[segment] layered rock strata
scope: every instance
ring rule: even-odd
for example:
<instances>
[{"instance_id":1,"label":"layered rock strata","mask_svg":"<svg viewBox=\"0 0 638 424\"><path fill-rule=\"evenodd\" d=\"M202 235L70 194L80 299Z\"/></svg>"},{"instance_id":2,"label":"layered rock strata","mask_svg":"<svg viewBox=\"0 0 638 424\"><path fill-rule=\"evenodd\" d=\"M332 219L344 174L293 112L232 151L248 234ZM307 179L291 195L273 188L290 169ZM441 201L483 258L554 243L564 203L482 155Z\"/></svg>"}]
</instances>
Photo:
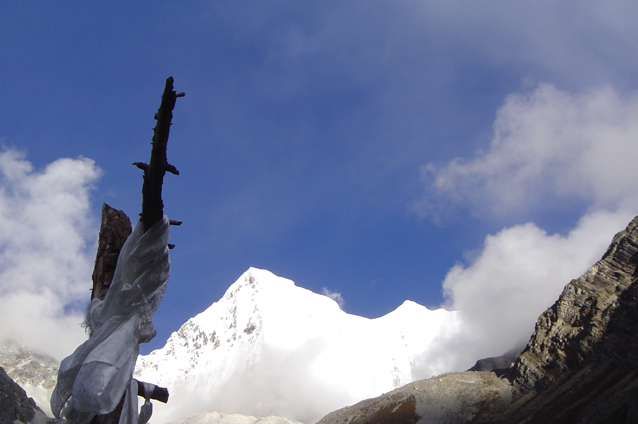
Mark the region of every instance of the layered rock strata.
<instances>
[{"instance_id":1,"label":"layered rock strata","mask_svg":"<svg viewBox=\"0 0 638 424\"><path fill-rule=\"evenodd\" d=\"M518 422L524 419L526 423L633 423L638 422L638 220L636 217L624 231L617 234L602 259L579 278L569 283L557 301L538 320L534 334L510 371L509 376L520 397L511 407L501 422Z\"/></svg>"}]
</instances>

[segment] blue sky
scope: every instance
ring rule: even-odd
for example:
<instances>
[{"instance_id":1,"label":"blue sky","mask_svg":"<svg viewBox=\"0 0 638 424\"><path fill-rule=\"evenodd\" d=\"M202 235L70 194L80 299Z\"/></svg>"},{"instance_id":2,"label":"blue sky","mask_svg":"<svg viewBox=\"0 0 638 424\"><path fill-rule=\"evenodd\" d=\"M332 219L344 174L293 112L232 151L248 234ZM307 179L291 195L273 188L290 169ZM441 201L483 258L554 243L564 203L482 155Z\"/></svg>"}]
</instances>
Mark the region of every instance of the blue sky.
<instances>
[{"instance_id":1,"label":"blue sky","mask_svg":"<svg viewBox=\"0 0 638 424\"><path fill-rule=\"evenodd\" d=\"M172 231L172 275L169 288L155 320L159 335L150 345L157 348L187 319L210 305L250 266L266 269L319 293L324 289L342 295L345 311L372 318L388 313L408 298L429 307L490 309L490 299L509 303L522 269L540 270L548 259L531 251L550 251L563 241L553 258L571 252L573 262L530 314L539 314L560 292L560 288L600 257L614 232L621 230L638 209L633 188L637 105L635 4L631 2L555 2L379 1L354 2L226 1L77 3L64 1L5 1L0 16L0 139L5 147L2 193L20 208L32 201L41 213L25 224L24 215L13 218L35 232L33 245L15 251L38 262L65 248L78 260L53 280L37 280L20 261L0 265L0 272L23 275L31 283L0 290L6 301L27 288L58 305L46 316L58 321L76 317L88 288L102 201L135 217L140 210L142 176L131 162L148 160L155 114L166 77L174 76L176 90L187 93L176 105L168 155L182 175L166 177L164 195L167 215L185 223ZM47 176L52 162L77 173L77 179L52 184L46 193L65 191L42 206L36 192L21 198L17 180ZM66 229L43 250L37 247L38 225ZM3 251L13 251L18 236L0 234ZM65 285L51 294L34 281ZM568 243L580 229L582 252ZM532 233L536 236L528 247L517 246ZM489 285L506 274L505 287ZM503 243L500 256L488 249ZM65 202L67 209L57 211L55 202ZM503 319L489 318L486 328ZM483 304L474 290L487 295ZM8 172L20 164L23 173ZM524 257L526 266L513 266Z\"/></svg>"}]
</instances>

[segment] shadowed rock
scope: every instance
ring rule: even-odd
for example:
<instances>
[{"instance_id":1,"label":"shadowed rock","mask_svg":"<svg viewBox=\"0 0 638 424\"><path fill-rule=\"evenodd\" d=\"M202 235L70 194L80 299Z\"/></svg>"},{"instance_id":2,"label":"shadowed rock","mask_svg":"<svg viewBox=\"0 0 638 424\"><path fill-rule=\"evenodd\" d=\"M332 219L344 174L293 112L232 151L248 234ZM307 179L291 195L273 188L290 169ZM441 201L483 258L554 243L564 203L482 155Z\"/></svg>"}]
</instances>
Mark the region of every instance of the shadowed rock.
<instances>
[{"instance_id":1,"label":"shadowed rock","mask_svg":"<svg viewBox=\"0 0 638 424\"><path fill-rule=\"evenodd\" d=\"M7 375L4 369L0 366L0 424L13 424L17 420L26 423L32 420L35 416L35 401L27 396L25 391Z\"/></svg>"}]
</instances>

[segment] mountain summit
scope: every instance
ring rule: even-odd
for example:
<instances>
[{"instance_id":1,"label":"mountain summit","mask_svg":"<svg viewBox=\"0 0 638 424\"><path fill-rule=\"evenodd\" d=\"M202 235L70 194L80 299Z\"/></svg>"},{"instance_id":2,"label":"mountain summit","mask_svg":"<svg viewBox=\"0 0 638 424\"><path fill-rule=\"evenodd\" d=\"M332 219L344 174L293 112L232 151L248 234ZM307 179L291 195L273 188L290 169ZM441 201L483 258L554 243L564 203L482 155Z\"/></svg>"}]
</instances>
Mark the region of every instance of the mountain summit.
<instances>
[{"instance_id":1,"label":"mountain summit","mask_svg":"<svg viewBox=\"0 0 638 424\"><path fill-rule=\"evenodd\" d=\"M438 337L454 324L456 313L444 310L431 310L408 300L394 311L380 318L370 319L344 313L334 300L297 286L290 280L279 277L266 270L250 268L228 289L223 297L203 312L189 320L176 332L171 335L164 347L138 359L135 377L168 387L172 395L168 405L156 405L157 418L165 422L198 412L209 411L231 412L258 416L277 415L306 422L314 422L327 412L368 397L375 396L404 385L416 379L429 377L443 371L423 363L420 359Z\"/></svg>"}]
</instances>

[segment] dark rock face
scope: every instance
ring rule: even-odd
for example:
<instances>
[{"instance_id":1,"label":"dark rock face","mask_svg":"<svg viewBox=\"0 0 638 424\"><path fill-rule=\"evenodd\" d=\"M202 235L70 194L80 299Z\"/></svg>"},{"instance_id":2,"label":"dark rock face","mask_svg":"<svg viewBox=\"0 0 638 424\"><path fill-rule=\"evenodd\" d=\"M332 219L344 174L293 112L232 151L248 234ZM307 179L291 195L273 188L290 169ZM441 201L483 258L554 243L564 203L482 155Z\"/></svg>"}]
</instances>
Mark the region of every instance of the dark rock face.
<instances>
[{"instance_id":1,"label":"dark rock face","mask_svg":"<svg viewBox=\"0 0 638 424\"><path fill-rule=\"evenodd\" d=\"M8 376L2 367L0 367L0 424L13 424L16 419L24 423L31 421L35 416L35 403L32 399L27 397L26 392Z\"/></svg>"},{"instance_id":2,"label":"dark rock face","mask_svg":"<svg viewBox=\"0 0 638 424\"><path fill-rule=\"evenodd\" d=\"M524 390L541 390L551 384L559 376L579 366L588 360L608 355L610 350L617 352L627 352L626 343L632 340L631 332L637 328L631 312L636 301L635 292L636 274L638 263L638 218L633 220L625 230L617 234L602 259L579 278L569 283L555 304L542 314L537 322L535 331L526 348L519 357L513 368L514 383Z\"/></svg>"},{"instance_id":3,"label":"dark rock face","mask_svg":"<svg viewBox=\"0 0 638 424\"><path fill-rule=\"evenodd\" d=\"M527 423L638 423L638 280L638 217L623 231L617 234L602 259L583 275L566 286L558 301L539 318L534 334L510 371L510 379L521 397L511 408L503 422L517 422L525 417Z\"/></svg>"},{"instance_id":4,"label":"dark rock face","mask_svg":"<svg viewBox=\"0 0 638 424\"><path fill-rule=\"evenodd\" d=\"M411 384L388 394L332 413L321 420L320 424L352 423L357 424L376 424L397 422L392 418L379 413L391 406L393 411L414 410L412 415L400 418L402 422L463 424L467 423L536 424L609 424L638 423L638 216L621 232L616 235L603 258L579 278L570 282L554 305L541 315L529 343L510 368L491 371L457 373ZM512 362L506 356L479 361L473 368L477 370L500 368ZM411 408L410 399L416 399L415 407ZM471 379L472 384L457 384Z\"/></svg>"},{"instance_id":5,"label":"dark rock face","mask_svg":"<svg viewBox=\"0 0 638 424\"><path fill-rule=\"evenodd\" d=\"M514 364L520 354L522 349L513 349L500 356L487 358L478 360L475 365L467 371L490 371L508 369Z\"/></svg>"}]
</instances>

